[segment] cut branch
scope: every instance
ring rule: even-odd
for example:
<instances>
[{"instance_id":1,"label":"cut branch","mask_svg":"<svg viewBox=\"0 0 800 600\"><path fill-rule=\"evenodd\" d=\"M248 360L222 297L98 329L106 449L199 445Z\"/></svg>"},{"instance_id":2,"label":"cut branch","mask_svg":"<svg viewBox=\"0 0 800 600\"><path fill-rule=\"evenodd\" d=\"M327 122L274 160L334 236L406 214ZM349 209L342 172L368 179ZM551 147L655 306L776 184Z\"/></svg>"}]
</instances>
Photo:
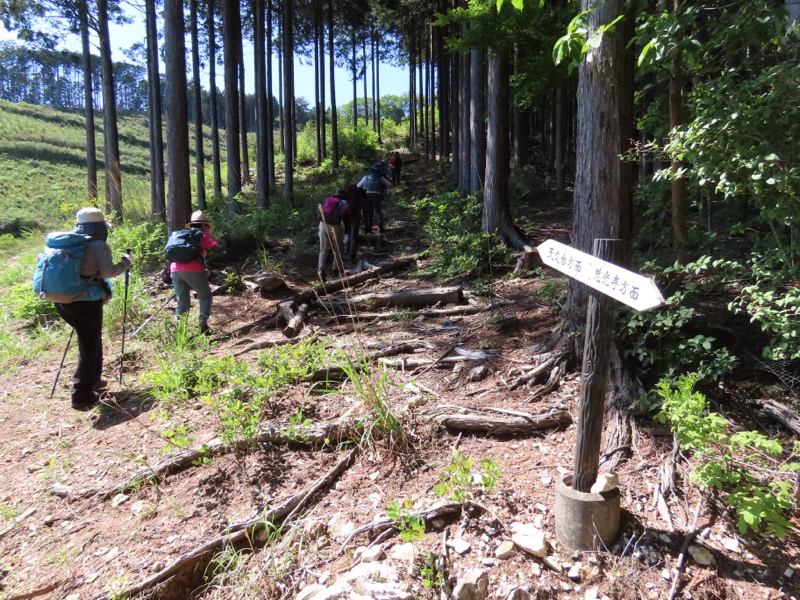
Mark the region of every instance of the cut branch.
<instances>
[{"instance_id":1,"label":"cut branch","mask_svg":"<svg viewBox=\"0 0 800 600\"><path fill-rule=\"evenodd\" d=\"M490 433L494 435L507 434L523 434L552 427L562 427L572 422L572 418L569 412L565 410L553 410L548 413L540 415L516 413L515 415L502 416L488 415L475 412L456 414L446 414L434 416L434 420L439 424L452 430Z\"/></svg>"},{"instance_id":2,"label":"cut branch","mask_svg":"<svg viewBox=\"0 0 800 600\"><path fill-rule=\"evenodd\" d=\"M269 531L292 515L298 512L311 496L323 489L330 486L332 482L342 474L356 456L358 449L354 448L328 472L307 488L292 496L280 506L267 510L261 515L249 521L239 524L239 530L216 538L182 555L173 563L146 580L119 593L115 597L132 598L149 590L157 585L161 585L181 574L203 572L205 568L197 568L201 565L208 564L213 554L226 547L239 548L263 543L267 539ZM108 596L103 596L97 600L108 600Z\"/></svg>"}]
</instances>

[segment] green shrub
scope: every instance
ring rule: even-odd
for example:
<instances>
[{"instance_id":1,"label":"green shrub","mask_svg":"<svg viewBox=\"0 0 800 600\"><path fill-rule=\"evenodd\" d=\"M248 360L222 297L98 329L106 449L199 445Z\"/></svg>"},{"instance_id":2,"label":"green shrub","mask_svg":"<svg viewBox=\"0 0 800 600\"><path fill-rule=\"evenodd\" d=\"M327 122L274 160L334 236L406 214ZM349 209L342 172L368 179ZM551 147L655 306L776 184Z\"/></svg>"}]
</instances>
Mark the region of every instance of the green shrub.
<instances>
[{"instance_id":1,"label":"green shrub","mask_svg":"<svg viewBox=\"0 0 800 600\"><path fill-rule=\"evenodd\" d=\"M691 452L695 460L690 481L707 490L714 490L725 497L737 516L737 528L741 534L749 530L758 531L784 538L792 526L785 515L793 506L793 486L786 476L782 479L775 475L781 472L785 475L800 468L800 463L786 461L777 467L777 460L770 462L768 458L780 456L783 450L780 443L753 431L733 431L729 423L719 414L707 410L708 403L704 395L693 390L696 379L695 375L681 375L674 384L662 380L657 387L657 393L664 400L656 420L669 424L682 449Z\"/></svg>"},{"instance_id":2,"label":"green shrub","mask_svg":"<svg viewBox=\"0 0 800 600\"><path fill-rule=\"evenodd\" d=\"M456 192L450 192L415 200L413 206L415 217L423 223L423 227L430 250L431 266L425 271L440 276L468 275L473 276L481 276L491 273L493 264L509 260L512 251L500 241L496 235L484 233L480 230L482 207L482 201L474 196L463 198Z\"/></svg>"}]
</instances>

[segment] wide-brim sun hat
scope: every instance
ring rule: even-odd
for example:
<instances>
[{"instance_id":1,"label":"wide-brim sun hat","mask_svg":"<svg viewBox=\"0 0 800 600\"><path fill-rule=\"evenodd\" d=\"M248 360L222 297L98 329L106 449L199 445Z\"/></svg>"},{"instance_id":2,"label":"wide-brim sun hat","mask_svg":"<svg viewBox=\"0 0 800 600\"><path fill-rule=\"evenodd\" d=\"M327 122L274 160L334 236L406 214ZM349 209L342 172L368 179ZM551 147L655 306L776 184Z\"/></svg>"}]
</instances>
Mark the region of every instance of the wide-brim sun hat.
<instances>
[{"instance_id":1,"label":"wide-brim sun hat","mask_svg":"<svg viewBox=\"0 0 800 600\"><path fill-rule=\"evenodd\" d=\"M85 207L80 209L76 213L76 217L78 224L99 223L106 223L106 217L100 209L93 207Z\"/></svg>"},{"instance_id":2,"label":"wide-brim sun hat","mask_svg":"<svg viewBox=\"0 0 800 600\"><path fill-rule=\"evenodd\" d=\"M214 224L210 222L203 211L197 210L199 211L194 211L191 215L190 221L185 224L185 228L189 228L200 225L208 225L210 229L214 229Z\"/></svg>"}]
</instances>

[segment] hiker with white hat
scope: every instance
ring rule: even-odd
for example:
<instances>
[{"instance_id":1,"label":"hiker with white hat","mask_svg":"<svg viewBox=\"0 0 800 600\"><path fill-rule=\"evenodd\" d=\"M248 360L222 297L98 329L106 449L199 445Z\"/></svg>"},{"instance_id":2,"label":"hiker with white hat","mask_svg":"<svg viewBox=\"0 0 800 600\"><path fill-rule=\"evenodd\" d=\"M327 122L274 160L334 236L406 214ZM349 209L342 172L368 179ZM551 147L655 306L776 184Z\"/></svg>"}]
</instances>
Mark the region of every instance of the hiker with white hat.
<instances>
[{"instance_id":1,"label":"hiker with white hat","mask_svg":"<svg viewBox=\"0 0 800 600\"><path fill-rule=\"evenodd\" d=\"M170 261L169 270L177 302L175 313L176 320L189 311L190 307L190 291L194 290L197 294L199 302L199 317L200 333L207 335L211 334L208 323L211 312L212 302L212 296L208 278L208 272L205 260L206 251L220 246L211 233L215 225L210 222L203 211L199 210L192 213L190 221L185 225L186 230L179 232L174 232L170 239L177 235L186 234L188 239L192 239L195 246L195 251L192 257L187 260L179 261L174 260ZM169 241L165 250L169 250Z\"/></svg>"},{"instance_id":2,"label":"hiker with white hat","mask_svg":"<svg viewBox=\"0 0 800 600\"><path fill-rule=\"evenodd\" d=\"M133 264L133 256L125 253L117 264L113 262L111 250L107 243L108 227L103 212L95 207L84 207L76 212L77 222L74 232L87 238L80 268L81 280L95 284L97 293L88 293L71 302L55 302L54 306L59 315L74 328L78 339L79 353L77 366L72 380L73 386L71 395L72 407L78 410L88 410L100 400L99 391L107 384L102 378L103 356L102 334L103 322L103 306L111 298L112 292L108 279L129 271Z\"/></svg>"}]
</instances>

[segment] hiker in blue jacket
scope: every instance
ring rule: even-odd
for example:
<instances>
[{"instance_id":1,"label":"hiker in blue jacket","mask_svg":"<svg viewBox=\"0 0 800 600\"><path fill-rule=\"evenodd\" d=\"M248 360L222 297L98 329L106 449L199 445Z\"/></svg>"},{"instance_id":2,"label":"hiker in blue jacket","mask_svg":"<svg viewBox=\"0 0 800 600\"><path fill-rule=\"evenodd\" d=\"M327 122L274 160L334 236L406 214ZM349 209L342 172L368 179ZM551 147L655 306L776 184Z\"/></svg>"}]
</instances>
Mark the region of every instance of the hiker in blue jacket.
<instances>
[{"instance_id":1,"label":"hiker in blue jacket","mask_svg":"<svg viewBox=\"0 0 800 600\"><path fill-rule=\"evenodd\" d=\"M113 263L110 247L106 242L108 235L108 226L102 211L93 207L86 207L76 211L77 225L73 232L89 237L81 263L80 275L84 279L103 287L105 291L104 297L97 300L82 300L66 303L54 303L57 313L76 331L79 351L77 366L72 380L73 386L71 397L72 407L78 410L87 410L99 401L100 395L98 391L106 387L106 382L102 379L103 355L102 337L103 317L103 306L111 297L111 291L104 279L120 275L132 267L134 258L129 254L123 254L121 262Z\"/></svg>"},{"instance_id":2,"label":"hiker in blue jacket","mask_svg":"<svg viewBox=\"0 0 800 600\"><path fill-rule=\"evenodd\" d=\"M357 183L357 187L365 189L367 197L367 202L371 204L380 233L385 233L382 205L385 198L386 191L391 188L391 184L385 176L383 163L379 162L374 164L363 178ZM370 231L365 232L370 234Z\"/></svg>"}]
</instances>

